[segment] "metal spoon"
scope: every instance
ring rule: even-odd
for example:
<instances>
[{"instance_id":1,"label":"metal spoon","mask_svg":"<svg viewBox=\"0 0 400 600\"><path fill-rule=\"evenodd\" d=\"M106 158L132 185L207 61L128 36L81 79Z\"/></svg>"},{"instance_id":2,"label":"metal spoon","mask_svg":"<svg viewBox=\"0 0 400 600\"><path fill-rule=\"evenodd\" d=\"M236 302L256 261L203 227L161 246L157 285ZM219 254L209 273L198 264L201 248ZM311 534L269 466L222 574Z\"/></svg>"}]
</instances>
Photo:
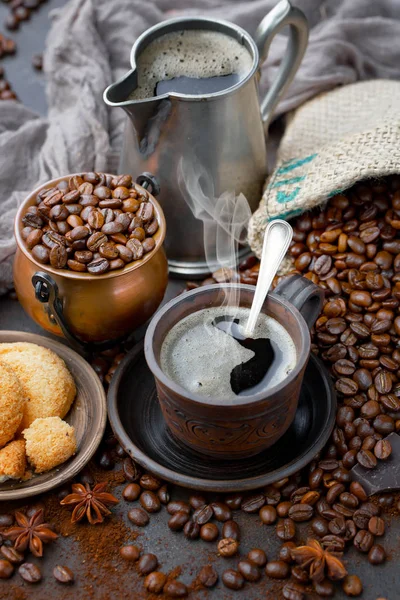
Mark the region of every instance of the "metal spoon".
<instances>
[{"instance_id":1,"label":"metal spoon","mask_svg":"<svg viewBox=\"0 0 400 600\"><path fill-rule=\"evenodd\" d=\"M278 219L268 223L265 232L260 267L257 284L248 320L244 328L244 336L251 337L254 331L258 317L273 280L280 265L287 251L293 235L293 231L291 225L286 221Z\"/></svg>"}]
</instances>

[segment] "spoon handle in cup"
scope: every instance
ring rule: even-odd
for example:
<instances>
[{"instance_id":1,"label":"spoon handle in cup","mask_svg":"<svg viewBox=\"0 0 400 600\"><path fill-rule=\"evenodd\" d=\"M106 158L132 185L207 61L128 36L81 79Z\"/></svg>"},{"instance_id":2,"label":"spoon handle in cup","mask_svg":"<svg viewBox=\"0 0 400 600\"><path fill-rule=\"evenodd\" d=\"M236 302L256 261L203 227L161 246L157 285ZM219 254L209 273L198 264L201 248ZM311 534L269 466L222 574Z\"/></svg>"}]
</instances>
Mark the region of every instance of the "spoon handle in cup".
<instances>
[{"instance_id":1,"label":"spoon handle in cup","mask_svg":"<svg viewBox=\"0 0 400 600\"><path fill-rule=\"evenodd\" d=\"M268 223L265 232L258 280L248 320L245 329L245 334L249 337L252 335L261 309L277 271L287 251L293 235L293 230L288 222L280 219L276 219Z\"/></svg>"}]
</instances>

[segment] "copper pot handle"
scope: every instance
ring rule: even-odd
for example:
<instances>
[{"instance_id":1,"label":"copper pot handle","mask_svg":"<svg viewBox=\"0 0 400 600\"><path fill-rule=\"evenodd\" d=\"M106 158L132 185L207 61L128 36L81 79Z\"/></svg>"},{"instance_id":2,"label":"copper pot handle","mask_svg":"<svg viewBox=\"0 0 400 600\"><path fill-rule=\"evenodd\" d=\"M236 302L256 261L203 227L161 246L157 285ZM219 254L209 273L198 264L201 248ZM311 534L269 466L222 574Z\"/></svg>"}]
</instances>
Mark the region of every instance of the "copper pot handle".
<instances>
[{"instance_id":1,"label":"copper pot handle","mask_svg":"<svg viewBox=\"0 0 400 600\"><path fill-rule=\"evenodd\" d=\"M62 301L59 296L57 283L46 273L38 271L32 276L32 283L35 290L35 296L37 300L43 304L48 304L48 312L50 320L57 323L66 339L73 348L85 358L90 358L92 354L104 351L127 340L127 336L121 338L99 342L84 342L71 331L64 315Z\"/></svg>"}]
</instances>

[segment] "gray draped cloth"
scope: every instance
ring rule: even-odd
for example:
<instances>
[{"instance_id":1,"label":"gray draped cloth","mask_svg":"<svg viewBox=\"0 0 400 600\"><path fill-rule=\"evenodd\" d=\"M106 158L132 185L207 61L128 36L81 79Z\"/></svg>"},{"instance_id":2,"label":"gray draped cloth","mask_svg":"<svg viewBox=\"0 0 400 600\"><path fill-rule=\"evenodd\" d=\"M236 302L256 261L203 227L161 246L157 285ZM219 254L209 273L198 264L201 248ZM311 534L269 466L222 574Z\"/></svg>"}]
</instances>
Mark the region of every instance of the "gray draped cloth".
<instances>
[{"instance_id":1,"label":"gray draped cloth","mask_svg":"<svg viewBox=\"0 0 400 600\"><path fill-rule=\"evenodd\" d=\"M174 16L191 15L209 16L233 21L252 33L265 15L275 4L277 0L71 0L65 7L52 13L52 25L48 36L44 60L49 110L46 118L42 118L17 102L0 101L0 294L12 288L12 262L15 246L13 235L13 222L17 207L30 190L49 179L69 173L90 170L116 172L124 120L123 110L106 108L102 99L103 89L129 69L130 49L137 37L150 26ZM311 30L310 41L304 60L286 96L278 107L277 115L285 113L320 92L341 85L372 78L400 79L400 0L292 0L309 18ZM286 44L285 35L278 35L262 68L261 94L275 77Z\"/></svg>"}]
</instances>

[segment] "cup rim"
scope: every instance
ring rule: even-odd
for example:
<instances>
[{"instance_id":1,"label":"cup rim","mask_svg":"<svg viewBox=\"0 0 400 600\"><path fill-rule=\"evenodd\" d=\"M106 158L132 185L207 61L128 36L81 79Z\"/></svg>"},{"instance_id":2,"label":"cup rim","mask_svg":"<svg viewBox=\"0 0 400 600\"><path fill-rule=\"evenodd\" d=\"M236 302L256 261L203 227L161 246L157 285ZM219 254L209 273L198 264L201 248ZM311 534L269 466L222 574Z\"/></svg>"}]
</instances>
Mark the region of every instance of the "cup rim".
<instances>
[{"instance_id":1,"label":"cup rim","mask_svg":"<svg viewBox=\"0 0 400 600\"><path fill-rule=\"evenodd\" d=\"M268 294L267 303L269 299L282 305L294 315L300 328L301 338L306 347L298 353L296 365L285 379L269 389L267 393L262 391L256 394L248 396L236 396L232 398L215 400L188 391L168 377L162 370L155 356L153 346L154 333L158 325L166 313L172 308L186 299L203 292L211 290L232 289L243 289L255 293L255 286L246 284L226 283L224 284L202 286L193 290L186 292L171 300L158 310L152 318L145 335L144 346L144 351L147 364L153 375L161 384L191 403L198 405L212 406L216 408L231 407L253 404L260 402L264 402L281 391L298 377L309 358L311 343L309 328L299 310L287 300L274 293Z\"/></svg>"},{"instance_id":2,"label":"cup rim","mask_svg":"<svg viewBox=\"0 0 400 600\"><path fill-rule=\"evenodd\" d=\"M31 203L32 199L43 189L47 187L51 187L74 176L80 176L87 171L81 171L81 172L69 174L49 180L38 186L28 194L19 207L14 222L14 234L18 247L28 259L37 266L39 271L43 271L48 272L57 277L64 277L71 279L86 281L93 280L97 281L116 277L138 269L150 260L161 248L166 236L166 220L161 206L152 194L134 181L135 186L147 194L154 207L159 224L159 228L155 235L158 239L155 239L156 244L153 250L148 253L141 259L128 264L122 268L99 275L93 275L87 272L77 272L67 269L55 269L49 264L42 264L37 261L29 251L22 237L21 232L23 227L22 218L27 208ZM106 172L105 175L118 176Z\"/></svg>"}]
</instances>

